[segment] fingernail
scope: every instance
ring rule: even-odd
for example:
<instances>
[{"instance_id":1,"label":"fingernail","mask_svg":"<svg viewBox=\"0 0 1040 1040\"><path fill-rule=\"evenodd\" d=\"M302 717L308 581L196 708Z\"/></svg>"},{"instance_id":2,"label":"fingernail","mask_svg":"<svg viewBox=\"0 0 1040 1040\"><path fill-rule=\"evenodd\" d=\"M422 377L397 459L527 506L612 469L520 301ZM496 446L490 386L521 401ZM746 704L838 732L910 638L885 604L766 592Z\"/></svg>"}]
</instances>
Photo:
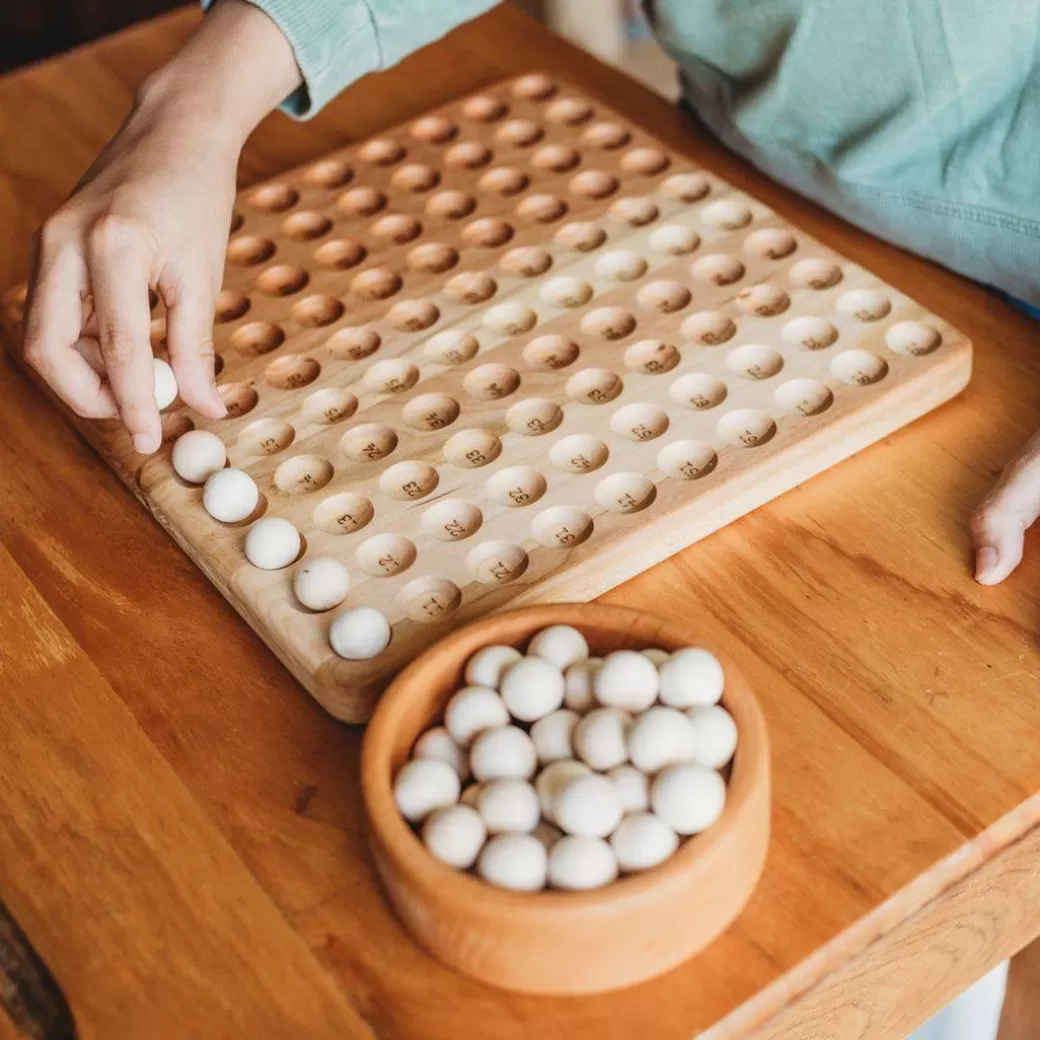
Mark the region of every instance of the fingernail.
<instances>
[{"instance_id":1,"label":"fingernail","mask_svg":"<svg viewBox=\"0 0 1040 1040\"><path fill-rule=\"evenodd\" d=\"M999 555L996 549L987 546L978 550L976 557L975 579L979 581L985 582L996 568L999 562Z\"/></svg>"},{"instance_id":2,"label":"fingernail","mask_svg":"<svg viewBox=\"0 0 1040 1040\"><path fill-rule=\"evenodd\" d=\"M156 438L150 434L138 434L133 437L133 442L135 449L139 454L148 455L153 453L158 450L159 444Z\"/></svg>"}]
</instances>

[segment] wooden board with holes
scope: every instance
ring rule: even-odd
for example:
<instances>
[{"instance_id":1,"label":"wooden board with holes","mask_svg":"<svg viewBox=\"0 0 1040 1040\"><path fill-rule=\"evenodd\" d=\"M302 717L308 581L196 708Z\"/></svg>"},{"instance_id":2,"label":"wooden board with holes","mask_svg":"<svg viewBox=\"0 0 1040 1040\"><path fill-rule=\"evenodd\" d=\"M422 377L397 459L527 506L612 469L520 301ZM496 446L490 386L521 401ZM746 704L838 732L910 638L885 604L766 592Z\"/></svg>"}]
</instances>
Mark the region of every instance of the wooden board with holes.
<instances>
[{"instance_id":1,"label":"wooden board with holes","mask_svg":"<svg viewBox=\"0 0 1040 1040\"><path fill-rule=\"evenodd\" d=\"M530 73L242 193L237 204L215 334L226 419L209 423L176 402L163 416L166 444L158 455L142 461L118 425L77 423L91 442L312 694L339 719L364 721L387 678L417 652L463 621L502 607L549 599L589 600L957 395L971 376L971 343L947 323L597 103L544 75ZM344 606L322 614L305 611L292 595L292 567L270 573L251 566L242 551L247 526L218 524L201 507L201 492L172 473L170 443L193 426L214 430L224 439L231 463L257 480L264 514L288 518L303 535L307 556L331 555L348 566L353 582ZM393 626L390 646L371 661L342 661L329 647L328 626L337 611L363 605L380 609ZM6 320L16 333L25 291L7 299ZM152 345L162 355L166 326L156 310Z\"/></svg>"}]
</instances>

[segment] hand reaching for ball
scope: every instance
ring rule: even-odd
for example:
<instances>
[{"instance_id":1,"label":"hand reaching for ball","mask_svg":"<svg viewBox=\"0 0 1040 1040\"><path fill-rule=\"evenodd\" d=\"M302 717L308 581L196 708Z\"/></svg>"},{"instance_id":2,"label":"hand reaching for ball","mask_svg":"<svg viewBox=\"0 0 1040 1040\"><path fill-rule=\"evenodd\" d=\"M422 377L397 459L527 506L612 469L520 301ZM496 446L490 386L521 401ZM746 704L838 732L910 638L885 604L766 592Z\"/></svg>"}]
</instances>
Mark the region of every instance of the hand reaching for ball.
<instances>
[{"instance_id":1,"label":"hand reaching for ball","mask_svg":"<svg viewBox=\"0 0 1040 1040\"><path fill-rule=\"evenodd\" d=\"M25 357L62 400L81 417L122 419L139 453L152 453L162 440L150 338L150 291L154 290L166 305L168 352L183 401L209 418L223 417L226 409L215 387L212 335L214 304L220 286L235 189L235 171L241 146L257 122L300 83L289 42L265 14L241 0L222 0L183 50L145 84L129 117L80 182L69 200L49 219L37 237L32 252L25 341Z\"/></svg>"}]
</instances>

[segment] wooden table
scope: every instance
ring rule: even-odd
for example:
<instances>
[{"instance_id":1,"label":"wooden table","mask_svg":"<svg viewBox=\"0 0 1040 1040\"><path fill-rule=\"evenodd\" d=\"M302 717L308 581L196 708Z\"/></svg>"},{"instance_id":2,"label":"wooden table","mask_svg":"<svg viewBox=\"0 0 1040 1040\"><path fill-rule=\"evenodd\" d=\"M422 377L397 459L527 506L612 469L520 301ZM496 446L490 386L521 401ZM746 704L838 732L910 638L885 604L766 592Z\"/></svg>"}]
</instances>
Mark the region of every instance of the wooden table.
<instances>
[{"instance_id":1,"label":"wooden table","mask_svg":"<svg viewBox=\"0 0 1040 1040\"><path fill-rule=\"evenodd\" d=\"M704 954L664 978L628 991L589 999L527 999L487 989L443 969L410 943L387 909L370 869L356 779L360 733L326 718L173 544L9 362L0 369L0 893L25 942L0 920L0 995L23 1021L52 1021L29 1035L65 1037L68 1017L28 945L52 973L84 1037L193 1037L568 1038L900 1038L981 973L1040 934L1040 696L1035 653L1040 545L1005 587L985 590L971 581L966 516L1037 421L1040 378L1037 326L983 290L873 240L786 193L690 132L669 106L503 7L388 73L359 84L308 125L272 117L247 145L242 182L270 175L506 75L537 66L561 72L950 318L976 341L977 377L961 399L613 592L609 602L696 614L707 636L741 658L768 715L775 754L774 839L762 884L736 925ZM136 84L184 39L198 16L185 11L0 82L0 288L22 277L25 243L36 224L57 205L123 117Z\"/></svg>"}]
</instances>

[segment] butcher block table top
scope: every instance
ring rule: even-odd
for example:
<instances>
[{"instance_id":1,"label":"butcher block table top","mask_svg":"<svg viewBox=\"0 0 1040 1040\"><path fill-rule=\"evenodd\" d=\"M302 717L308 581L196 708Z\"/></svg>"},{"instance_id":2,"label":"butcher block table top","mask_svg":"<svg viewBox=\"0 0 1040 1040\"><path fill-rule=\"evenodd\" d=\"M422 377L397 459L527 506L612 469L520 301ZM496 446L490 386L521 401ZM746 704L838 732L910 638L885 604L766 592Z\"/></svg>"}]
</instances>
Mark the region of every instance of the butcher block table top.
<instances>
[{"instance_id":1,"label":"butcher block table top","mask_svg":"<svg viewBox=\"0 0 1040 1040\"><path fill-rule=\"evenodd\" d=\"M358 784L360 733L324 715L208 582L7 358L0 366L0 896L0 1037L25 1035L100 1037L357 1037L490 1040L614 1038L900 1038L983 972L1040 934L1040 702L1035 637L1040 619L1040 545L1030 544L1024 566L1002 588L984 589L970 579L967 515L1040 419L1038 327L988 292L869 238L777 187L693 132L667 103L503 6L385 74L359 83L309 124L272 116L248 142L240 173L245 186L504 77L537 67L564 76L950 320L976 344L976 377L961 398L608 594L604 601L697 619L706 638L739 659L767 714L774 757L773 839L763 881L735 926L698 958L666 976L628 991L578 999L529 998L492 990L442 968L409 941L382 898L369 861ZM199 16L187 10L0 81L0 291L23 279L26 244L35 226L59 204L124 116L137 84L184 40Z\"/></svg>"}]
</instances>

